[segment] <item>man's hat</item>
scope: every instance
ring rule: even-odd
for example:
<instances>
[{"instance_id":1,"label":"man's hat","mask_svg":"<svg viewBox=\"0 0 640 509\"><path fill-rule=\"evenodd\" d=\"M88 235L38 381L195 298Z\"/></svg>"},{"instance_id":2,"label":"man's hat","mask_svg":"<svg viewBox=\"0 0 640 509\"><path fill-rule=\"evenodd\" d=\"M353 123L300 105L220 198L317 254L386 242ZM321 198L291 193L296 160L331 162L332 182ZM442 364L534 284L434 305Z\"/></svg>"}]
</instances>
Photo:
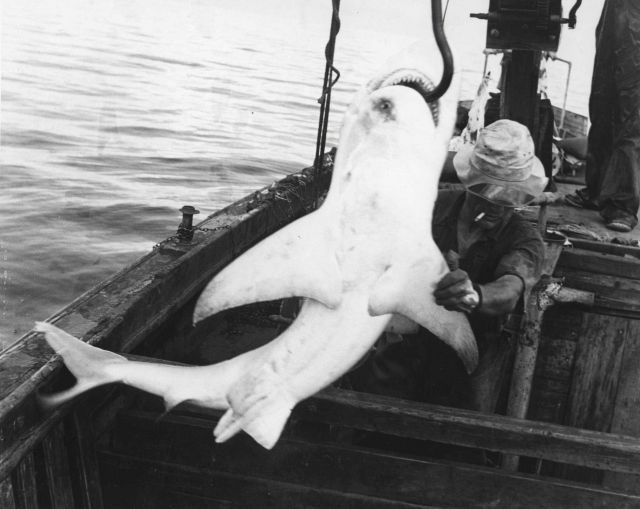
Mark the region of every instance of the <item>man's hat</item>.
<instances>
[{"instance_id":1,"label":"man's hat","mask_svg":"<svg viewBox=\"0 0 640 509\"><path fill-rule=\"evenodd\" d=\"M464 145L454 157L453 164L460 180L470 192L499 205L513 207L525 205L543 192L548 180L545 176L542 162L535 156L534 144L528 129L520 123L503 118L478 131L476 146Z\"/></svg>"}]
</instances>

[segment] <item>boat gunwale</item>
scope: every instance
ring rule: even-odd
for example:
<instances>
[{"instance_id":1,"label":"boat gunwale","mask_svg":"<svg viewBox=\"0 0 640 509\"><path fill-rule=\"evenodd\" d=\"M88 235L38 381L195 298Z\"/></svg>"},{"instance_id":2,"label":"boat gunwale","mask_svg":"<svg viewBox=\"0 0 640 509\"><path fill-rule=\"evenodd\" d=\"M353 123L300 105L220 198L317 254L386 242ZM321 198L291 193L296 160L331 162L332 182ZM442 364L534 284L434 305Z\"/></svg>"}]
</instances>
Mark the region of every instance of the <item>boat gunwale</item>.
<instances>
[{"instance_id":1,"label":"boat gunwale","mask_svg":"<svg viewBox=\"0 0 640 509\"><path fill-rule=\"evenodd\" d=\"M94 299L99 300L106 288L115 287L137 270L154 260L160 261L159 266L147 276L149 284L140 288L135 280L131 287L121 286L118 293L126 293L130 289L133 296L123 313L107 305L107 314L97 321L89 321L90 327L80 337L88 343L99 347L111 342L126 318L128 310L151 294L166 281L166 275L175 273L177 268L188 266L190 261L212 249L222 261L214 260L205 272L188 284L182 284L180 295L167 301L154 320L145 322L132 337L128 337L116 350L126 352L132 349L171 313L195 296L213 275L236 256L286 223L308 212L317 198L316 185L326 188L331 174L332 158L328 156L322 169L318 171L311 167L289 175L213 213L195 227L198 233L191 244L181 244L170 238L158 245L153 250L80 296L46 320L53 323L71 317ZM40 441L52 427L74 408L75 402L70 402L48 413L39 408L36 394L62 372L64 364L60 356L48 347L33 329L0 353L0 362L7 364L11 357L24 356L33 364L17 373L19 366L0 370L0 387L5 387L0 404L0 480L9 475L21 458L11 460L11 455L23 450L21 437L27 437L32 447ZM241 226L254 227L250 235L240 240L234 238L234 229ZM226 240L234 252L215 250L216 245ZM36 358L30 350L38 341L47 352L36 351ZM258 226L251 224L263 216L265 220ZM223 219L224 225L215 224Z\"/></svg>"}]
</instances>

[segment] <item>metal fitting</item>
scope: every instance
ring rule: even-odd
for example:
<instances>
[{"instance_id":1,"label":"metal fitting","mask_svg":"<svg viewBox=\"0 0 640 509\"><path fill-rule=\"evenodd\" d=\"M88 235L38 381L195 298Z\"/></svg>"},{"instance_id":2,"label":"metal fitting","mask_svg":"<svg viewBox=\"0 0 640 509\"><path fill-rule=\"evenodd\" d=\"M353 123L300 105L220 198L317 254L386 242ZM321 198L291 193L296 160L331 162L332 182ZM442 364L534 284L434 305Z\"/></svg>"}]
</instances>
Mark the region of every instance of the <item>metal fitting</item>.
<instances>
[{"instance_id":1,"label":"metal fitting","mask_svg":"<svg viewBox=\"0 0 640 509\"><path fill-rule=\"evenodd\" d=\"M177 235L179 242L188 242L192 241L194 228L193 227L193 215L199 214L199 210L195 209L194 206L186 205L179 209L183 214L182 221L178 227Z\"/></svg>"}]
</instances>

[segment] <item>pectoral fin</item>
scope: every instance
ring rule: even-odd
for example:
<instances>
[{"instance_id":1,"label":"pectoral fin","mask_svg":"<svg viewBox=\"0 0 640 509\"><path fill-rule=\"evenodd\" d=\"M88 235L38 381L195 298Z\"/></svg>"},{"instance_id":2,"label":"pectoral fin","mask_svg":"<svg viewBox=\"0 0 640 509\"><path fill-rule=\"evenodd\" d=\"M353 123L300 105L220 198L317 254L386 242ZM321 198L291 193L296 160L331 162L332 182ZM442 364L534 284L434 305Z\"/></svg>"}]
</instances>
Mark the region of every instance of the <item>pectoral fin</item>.
<instances>
[{"instance_id":1,"label":"pectoral fin","mask_svg":"<svg viewBox=\"0 0 640 509\"><path fill-rule=\"evenodd\" d=\"M340 301L342 283L339 268L336 261L333 236L319 210L292 223L259 243L234 261L213 278L199 298L194 314L194 323L222 310L251 303L290 297L307 297L318 301L331 308L337 307Z\"/></svg>"},{"instance_id":2,"label":"pectoral fin","mask_svg":"<svg viewBox=\"0 0 640 509\"><path fill-rule=\"evenodd\" d=\"M390 313L398 313L420 324L453 348L461 358L468 372L473 371L477 365L478 359L477 343L464 312L449 311L435 303L433 292L435 285L447 271L446 265L440 252L433 248L431 256L422 257L409 264L392 265L381 277L376 284L369 301L369 313L374 316Z\"/></svg>"}]
</instances>

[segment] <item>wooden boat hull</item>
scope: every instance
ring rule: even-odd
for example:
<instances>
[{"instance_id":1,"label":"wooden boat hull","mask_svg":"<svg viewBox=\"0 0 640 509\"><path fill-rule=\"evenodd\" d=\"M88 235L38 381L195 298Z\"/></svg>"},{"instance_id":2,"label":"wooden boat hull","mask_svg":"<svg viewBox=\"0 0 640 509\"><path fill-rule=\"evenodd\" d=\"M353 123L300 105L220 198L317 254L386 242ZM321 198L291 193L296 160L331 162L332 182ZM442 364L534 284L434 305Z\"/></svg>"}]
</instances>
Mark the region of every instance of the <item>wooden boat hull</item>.
<instances>
[{"instance_id":1,"label":"wooden boat hull","mask_svg":"<svg viewBox=\"0 0 640 509\"><path fill-rule=\"evenodd\" d=\"M70 383L60 360L33 332L0 356L0 507L417 507L440 506L485 507L639 507L640 499L636 481L640 471L640 449L637 388L639 381L640 260L636 249L622 246L605 253L588 249L588 243L579 248L564 248L554 272L569 286L595 293L595 305L587 310L574 305L558 305L545 311L528 420L392 399L332 388L303 403L295 411L281 443L267 453L242 435L226 444L214 444L212 430L219 414L184 404L166 415L158 399L125 387L104 387L46 414L37 406L37 392ZM270 317L280 312L280 302L271 302L230 310L193 327L190 320L196 297L214 273L258 240L309 210L330 179L330 163L317 174L309 168L220 211L201 223L191 244L169 239L144 258L81 297L51 318L58 326L101 347L172 362L208 363L229 357L272 339L283 325ZM483 453L523 457L518 473L484 465ZM361 440L372 433L376 440Z\"/></svg>"}]
</instances>

